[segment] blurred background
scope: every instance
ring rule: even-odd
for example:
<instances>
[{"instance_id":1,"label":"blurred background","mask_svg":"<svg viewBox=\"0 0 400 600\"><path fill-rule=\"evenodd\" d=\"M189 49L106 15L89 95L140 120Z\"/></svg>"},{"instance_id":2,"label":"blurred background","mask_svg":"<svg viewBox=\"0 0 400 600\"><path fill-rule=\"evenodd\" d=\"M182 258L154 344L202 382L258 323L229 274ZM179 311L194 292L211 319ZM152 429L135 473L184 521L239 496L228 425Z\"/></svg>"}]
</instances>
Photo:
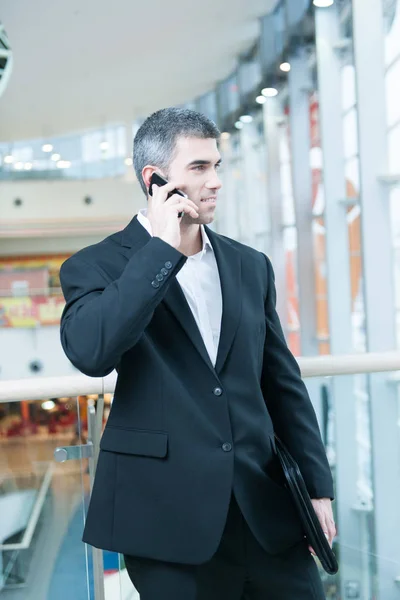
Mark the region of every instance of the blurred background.
<instances>
[{"instance_id":1,"label":"blurred background","mask_svg":"<svg viewBox=\"0 0 400 600\"><path fill-rule=\"evenodd\" d=\"M270 256L275 269L279 312L288 344L299 361L316 411L335 480L338 535L333 545L340 561L340 573L333 577L322 574L327 599L395 600L400 598L400 415L399 411L400 333L400 0L206 0L201 3L154 0L148 4L125 0L52 3L41 0L17 0L0 5L0 600L137 599L120 556L83 546L81 535L97 457L99 438L112 402L115 376L95 381L80 375L64 355L59 342L59 323L64 304L59 281L59 267L72 253L125 227L145 202L132 167L132 140L139 126L151 112L169 105L196 109L214 120L222 132L223 185L213 229L256 248Z\"/></svg>"}]
</instances>

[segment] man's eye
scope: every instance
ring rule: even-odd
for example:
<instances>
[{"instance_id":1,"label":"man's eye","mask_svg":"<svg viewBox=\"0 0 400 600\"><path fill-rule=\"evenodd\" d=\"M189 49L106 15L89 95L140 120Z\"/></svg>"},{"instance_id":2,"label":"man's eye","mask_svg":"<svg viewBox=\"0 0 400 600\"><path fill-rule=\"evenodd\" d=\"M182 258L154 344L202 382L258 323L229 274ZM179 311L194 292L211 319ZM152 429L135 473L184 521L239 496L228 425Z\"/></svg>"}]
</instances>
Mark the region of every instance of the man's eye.
<instances>
[{"instance_id":1,"label":"man's eye","mask_svg":"<svg viewBox=\"0 0 400 600\"><path fill-rule=\"evenodd\" d=\"M195 167L195 170L202 171L204 170L205 166L203 165L199 165Z\"/></svg>"}]
</instances>

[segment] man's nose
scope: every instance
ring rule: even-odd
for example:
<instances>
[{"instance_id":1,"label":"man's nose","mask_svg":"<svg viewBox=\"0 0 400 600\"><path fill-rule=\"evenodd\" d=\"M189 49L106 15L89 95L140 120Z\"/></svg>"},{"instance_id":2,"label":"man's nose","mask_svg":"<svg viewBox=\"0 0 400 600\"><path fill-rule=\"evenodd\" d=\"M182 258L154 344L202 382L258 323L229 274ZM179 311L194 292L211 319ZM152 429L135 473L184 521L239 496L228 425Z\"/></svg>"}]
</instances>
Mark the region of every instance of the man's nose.
<instances>
[{"instance_id":1,"label":"man's nose","mask_svg":"<svg viewBox=\"0 0 400 600\"><path fill-rule=\"evenodd\" d=\"M209 189L213 189L218 190L222 187L222 183L220 179L216 173L214 176L214 177L207 182L206 187Z\"/></svg>"}]
</instances>

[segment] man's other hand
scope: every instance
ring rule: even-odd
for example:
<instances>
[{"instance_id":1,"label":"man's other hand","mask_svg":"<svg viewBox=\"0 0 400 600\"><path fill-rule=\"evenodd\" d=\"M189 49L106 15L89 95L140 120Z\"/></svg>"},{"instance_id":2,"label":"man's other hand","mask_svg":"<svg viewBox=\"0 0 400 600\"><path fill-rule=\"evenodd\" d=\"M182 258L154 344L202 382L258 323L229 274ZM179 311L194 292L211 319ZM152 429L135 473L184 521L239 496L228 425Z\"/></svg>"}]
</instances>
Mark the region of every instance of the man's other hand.
<instances>
[{"instance_id":1,"label":"man's other hand","mask_svg":"<svg viewBox=\"0 0 400 600\"><path fill-rule=\"evenodd\" d=\"M331 501L329 498L324 498L320 499L311 499L316 514L323 530L326 536L331 547L332 547L333 540L336 535L336 528L333 516ZM311 546L309 546L309 550L315 556L315 552Z\"/></svg>"}]
</instances>

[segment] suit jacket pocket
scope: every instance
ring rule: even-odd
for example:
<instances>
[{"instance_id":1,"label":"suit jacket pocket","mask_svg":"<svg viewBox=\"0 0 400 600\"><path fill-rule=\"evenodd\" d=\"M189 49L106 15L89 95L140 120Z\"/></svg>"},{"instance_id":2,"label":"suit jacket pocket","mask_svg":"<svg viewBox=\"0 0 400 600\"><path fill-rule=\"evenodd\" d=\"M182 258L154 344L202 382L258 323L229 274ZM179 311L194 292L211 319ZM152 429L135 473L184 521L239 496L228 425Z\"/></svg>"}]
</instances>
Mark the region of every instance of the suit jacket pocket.
<instances>
[{"instance_id":1,"label":"suit jacket pocket","mask_svg":"<svg viewBox=\"0 0 400 600\"><path fill-rule=\"evenodd\" d=\"M103 434L100 444L102 450L118 453L162 458L166 457L168 448L168 434L165 432L134 429L128 429L107 425Z\"/></svg>"}]
</instances>

